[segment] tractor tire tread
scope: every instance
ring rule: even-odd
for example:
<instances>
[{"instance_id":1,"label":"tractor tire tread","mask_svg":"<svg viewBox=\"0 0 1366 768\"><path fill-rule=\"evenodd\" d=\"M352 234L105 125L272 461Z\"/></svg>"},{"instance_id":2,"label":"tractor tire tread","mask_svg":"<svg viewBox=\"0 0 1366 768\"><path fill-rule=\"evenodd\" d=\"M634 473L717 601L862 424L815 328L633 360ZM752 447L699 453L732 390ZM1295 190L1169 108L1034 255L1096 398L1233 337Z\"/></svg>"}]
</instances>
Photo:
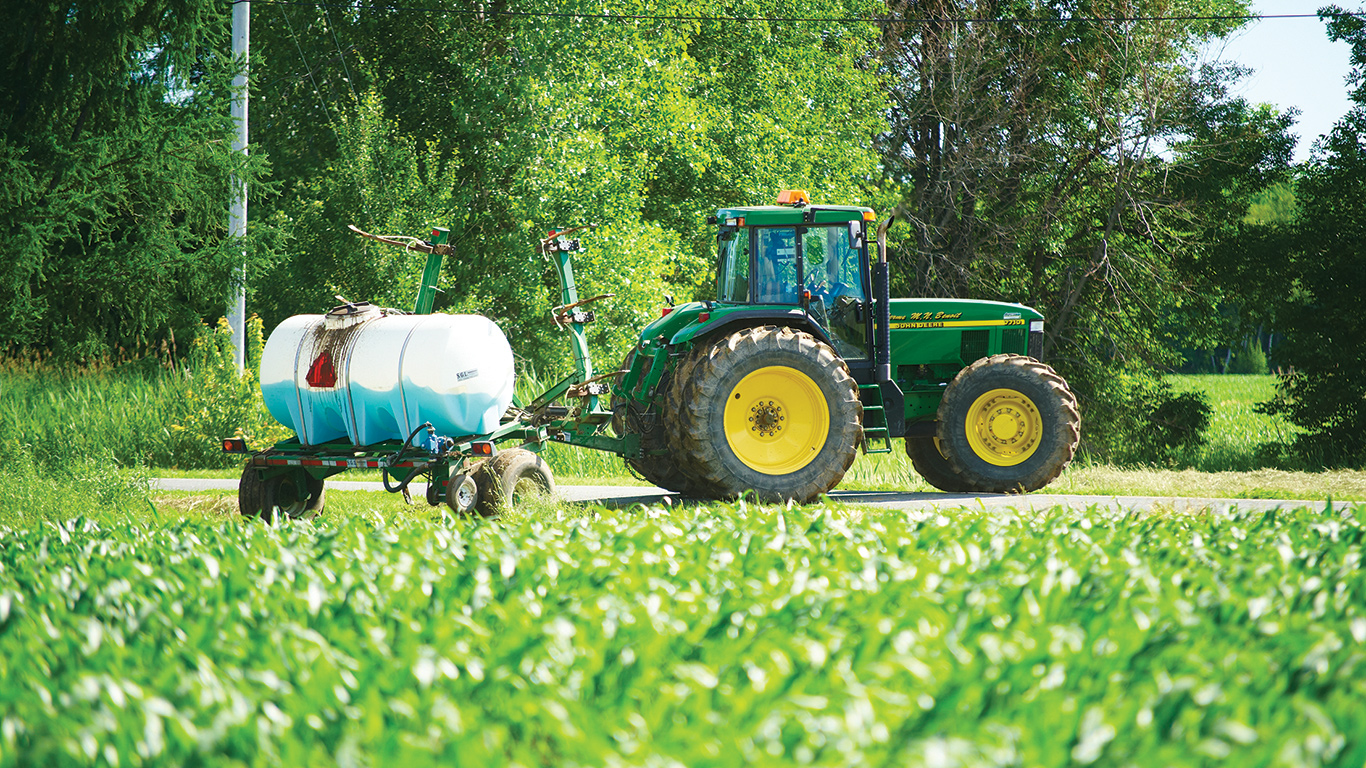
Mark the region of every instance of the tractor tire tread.
<instances>
[{"instance_id":1,"label":"tractor tire tread","mask_svg":"<svg viewBox=\"0 0 1366 768\"><path fill-rule=\"evenodd\" d=\"M853 463L862 434L862 408L855 382L834 350L810 334L785 327L763 326L739 330L701 350L690 375L686 377L678 403L687 407L671 413L677 420L682 453L716 498L735 499L753 490L759 501L808 503L837 485ZM747 479L734 469L736 463L726 460L729 451L724 434L715 434L712 424L721 417L714 410L729 393L717 394L729 372L755 358L773 356L811 360L816 366L811 370L818 377L825 373L829 378L828 384L843 396L831 404L830 434L819 458L782 478L791 481L793 475L800 475L795 486L779 487L780 477L766 476L751 470Z\"/></svg>"}]
</instances>

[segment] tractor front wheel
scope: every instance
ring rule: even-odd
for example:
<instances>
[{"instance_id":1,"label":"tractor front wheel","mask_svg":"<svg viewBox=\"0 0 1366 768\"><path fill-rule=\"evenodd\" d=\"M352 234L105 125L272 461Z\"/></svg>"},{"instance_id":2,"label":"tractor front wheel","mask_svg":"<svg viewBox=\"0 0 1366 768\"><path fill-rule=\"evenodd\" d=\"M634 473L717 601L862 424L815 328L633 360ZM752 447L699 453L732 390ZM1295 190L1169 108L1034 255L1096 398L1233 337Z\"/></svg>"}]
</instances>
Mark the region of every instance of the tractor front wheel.
<instances>
[{"instance_id":1,"label":"tractor front wheel","mask_svg":"<svg viewBox=\"0 0 1366 768\"><path fill-rule=\"evenodd\" d=\"M980 359L961 371L946 388L938 410L940 448L948 464L975 492L1030 492L1043 487L1058 477L1074 456L1080 437L1080 418L1076 399L1064 380L1051 367L1032 358L1007 353Z\"/></svg>"},{"instance_id":2,"label":"tractor front wheel","mask_svg":"<svg viewBox=\"0 0 1366 768\"><path fill-rule=\"evenodd\" d=\"M752 490L762 502L779 502L791 499L805 504L838 484L853 461L861 434L861 407L855 383L835 351L808 333L769 326L738 331L708 347L697 359L684 386L679 409L669 415L678 420L687 466L695 467L713 495L732 499Z\"/></svg>"},{"instance_id":3,"label":"tractor front wheel","mask_svg":"<svg viewBox=\"0 0 1366 768\"><path fill-rule=\"evenodd\" d=\"M915 472L931 485L942 491L950 493L967 493L973 490L971 484L961 476L947 460L941 451L936 437L907 437L905 441L907 453Z\"/></svg>"}]
</instances>

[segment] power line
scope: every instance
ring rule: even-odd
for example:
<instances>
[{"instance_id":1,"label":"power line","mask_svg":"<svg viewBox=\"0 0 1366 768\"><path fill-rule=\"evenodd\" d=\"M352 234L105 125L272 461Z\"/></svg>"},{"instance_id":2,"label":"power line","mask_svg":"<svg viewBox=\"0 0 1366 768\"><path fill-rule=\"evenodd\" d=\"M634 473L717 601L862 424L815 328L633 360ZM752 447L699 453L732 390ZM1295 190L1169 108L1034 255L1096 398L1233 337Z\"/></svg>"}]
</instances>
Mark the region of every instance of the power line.
<instances>
[{"instance_id":1,"label":"power line","mask_svg":"<svg viewBox=\"0 0 1366 768\"><path fill-rule=\"evenodd\" d=\"M1054 18L1042 17L816 17L790 16L715 16L672 14L625 14L444 8L357 3L333 3L322 0L232 0L231 5L246 2L268 5L308 6L329 9L414 12L469 16L497 16L527 18L622 21L740 22L801 23L867 23L881 25L935 23L994 23L1039 24L1150 22L1177 21L1241 21L1319 18L1319 13L1275 14L1229 14L1153 16L1071 16ZM1329 17L1364 17L1366 12L1344 12L1325 15Z\"/></svg>"}]
</instances>

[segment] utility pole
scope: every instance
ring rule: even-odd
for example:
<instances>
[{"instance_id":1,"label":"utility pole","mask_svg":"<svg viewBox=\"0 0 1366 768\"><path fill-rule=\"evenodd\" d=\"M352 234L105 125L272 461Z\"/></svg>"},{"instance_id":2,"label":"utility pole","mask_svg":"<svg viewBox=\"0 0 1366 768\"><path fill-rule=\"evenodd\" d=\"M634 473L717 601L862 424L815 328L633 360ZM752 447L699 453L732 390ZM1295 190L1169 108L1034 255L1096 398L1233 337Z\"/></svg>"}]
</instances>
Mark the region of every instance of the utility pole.
<instances>
[{"instance_id":1,"label":"utility pole","mask_svg":"<svg viewBox=\"0 0 1366 768\"><path fill-rule=\"evenodd\" d=\"M248 136L248 80L250 4L247 0L236 0L232 6L232 58L241 67L233 81L233 96L231 102L231 115L235 123L235 131L232 148L234 153L247 154ZM245 265L246 253L244 248L241 262L235 271L236 293L227 310L229 324L233 337L235 365L240 373L245 365ZM229 218L229 237L245 237L247 221L247 192L245 176L234 176L230 182L231 198Z\"/></svg>"}]
</instances>

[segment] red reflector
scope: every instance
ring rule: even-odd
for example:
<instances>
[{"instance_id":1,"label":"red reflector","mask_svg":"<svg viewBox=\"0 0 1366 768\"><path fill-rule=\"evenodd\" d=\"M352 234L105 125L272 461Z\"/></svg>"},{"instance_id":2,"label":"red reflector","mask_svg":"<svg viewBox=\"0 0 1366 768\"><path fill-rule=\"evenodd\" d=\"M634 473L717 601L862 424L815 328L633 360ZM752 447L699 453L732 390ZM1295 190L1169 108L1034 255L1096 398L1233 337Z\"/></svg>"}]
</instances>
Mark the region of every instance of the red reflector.
<instances>
[{"instance_id":1,"label":"red reflector","mask_svg":"<svg viewBox=\"0 0 1366 768\"><path fill-rule=\"evenodd\" d=\"M306 381L311 388L331 388L335 386L337 378L335 369L328 353L324 351L312 364L306 376Z\"/></svg>"},{"instance_id":2,"label":"red reflector","mask_svg":"<svg viewBox=\"0 0 1366 768\"><path fill-rule=\"evenodd\" d=\"M486 442L475 442L471 444L471 452L473 455L484 456L492 456L494 453L494 447L492 443L484 441Z\"/></svg>"},{"instance_id":3,"label":"red reflector","mask_svg":"<svg viewBox=\"0 0 1366 768\"><path fill-rule=\"evenodd\" d=\"M665 317L673 311L674 307L670 306L667 306L661 309L661 318Z\"/></svg>"},{"instance_id":4,"label":"red reflector","mask_svg":"<svg viewBox=\"0 0 1366 768\"><path fill-rule=\"evenodd\" d=\"M698 322L707 322L710 318L710 312L702 312L697 316Z\"/></svg>"},{"instance_id":5,"label":"red reflector","mask_svg":"<svg viewBox=\"0 0 1366 768\"><path fill-rule=\"evenodd\" d=\"M810 301L812 295L809 290L802 290L802 297L804 301Z\"/></svg>"},{"instance_id":6,"label":"red reflector","mask_svg":"<svg viewBox=\"0 0 1366 768\"><path fill-rule=\"evenodd\" d=\"M227 438L222 440L222 448L224 452L231 453L246 453L248 450L244 438Z\"/></svg>"}]
</instances>

